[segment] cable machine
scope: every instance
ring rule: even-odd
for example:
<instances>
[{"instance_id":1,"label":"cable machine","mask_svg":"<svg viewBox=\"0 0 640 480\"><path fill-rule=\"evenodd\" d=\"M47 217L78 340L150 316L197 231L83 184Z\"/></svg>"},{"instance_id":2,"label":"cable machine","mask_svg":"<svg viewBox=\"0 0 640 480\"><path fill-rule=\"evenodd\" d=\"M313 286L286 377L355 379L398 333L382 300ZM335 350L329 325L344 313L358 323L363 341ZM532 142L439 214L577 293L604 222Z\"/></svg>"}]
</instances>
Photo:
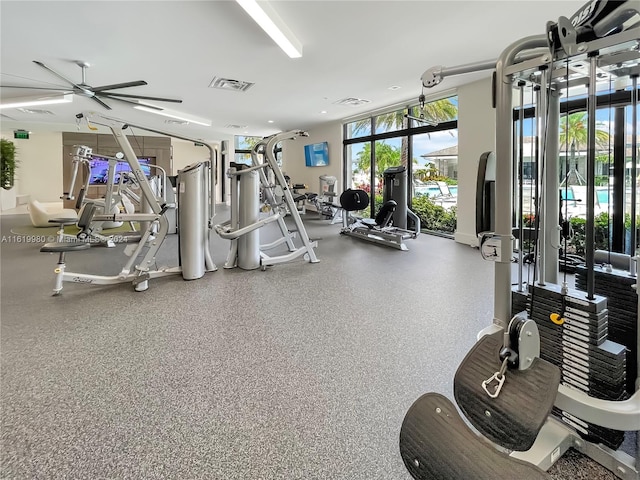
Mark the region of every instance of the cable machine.
<instances>
[{"instance_id":1,"label":"cable machine","mask_svg":"<svg viewBox=\"0 0 640 480\"><path fill-rule=\"evenodd\" d=\"M640 9L637 2L592 0L573 16L548 23L546 34L524 38L508 46L497 60L449 68L435 67L422 74L423 87L435 86L446 76L496 68L493 89L496 119L495 231L480 234L480 249L484 258L495 263L495 294L493 323L480 333L478 342L461 363L454 379L454 396L459 407L472 425L491 441L513 452L509 455L485 445L467 427L448 398L429 392L415 402L405 417L400 434L400 451L405 465L415 479L448 478L548 478L544 472L572 446L626 480L640 480L640 382L636 368L629 393L624 391L625 347L607 340L608 311L617 299L596 294L594 227L596 144L596 101L601 82L610 83L612 77L631 88L633 114L631 196L633 252L627 277L631 292L625 297L636 313L625 317L631 329L630 349L635 351L634 364L640 347L637 263L637 107L637 78L640 73ZM584 291L575 290L558 277L559 217L559 144L560 94L576 90L586 97L588 129L586 188L586 258ZM520 152L514 132L513 99L519 87L522 111L523 88L537 89L536 149L539 153L536 204L536 280L523 292L521 279L512 293L513 214L514 194L514 162ZM636 433L632 452L617 449L620 444L612 431Z\"/></svg>"}]
</instances>

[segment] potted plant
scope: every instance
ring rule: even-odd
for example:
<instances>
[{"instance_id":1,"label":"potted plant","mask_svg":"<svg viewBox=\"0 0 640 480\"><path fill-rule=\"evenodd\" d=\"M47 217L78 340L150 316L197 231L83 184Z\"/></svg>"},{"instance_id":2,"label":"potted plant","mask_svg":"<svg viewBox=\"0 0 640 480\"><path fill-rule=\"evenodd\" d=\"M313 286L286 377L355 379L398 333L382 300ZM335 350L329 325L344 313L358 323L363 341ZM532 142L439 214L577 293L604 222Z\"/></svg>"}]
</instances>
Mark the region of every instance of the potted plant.
<instances>
[{"instance_id":1,"label":"potted plant","mask_svg":"<svg viewBox=\"0 0 640 480\"><path fill-rule=\"evenodd\" d=\"M14 180L16 165L16 157L15 159L16 149L14 143L5 139L0 139L0 187L7 190L11 189L14 185Z\"/></svg>"},{"instance_id":2,"label":"potted plant","mask_svg":"<svg viewBox=\"0 0 640 480\"><path fill-rule=\"evenodd\" d=\"M2 138L0 142L0 209L3 210L11 209L16 207L16 193L13 188L17 163L16 156L16 148L13 142Z\"/></svg>"}]
</instances>

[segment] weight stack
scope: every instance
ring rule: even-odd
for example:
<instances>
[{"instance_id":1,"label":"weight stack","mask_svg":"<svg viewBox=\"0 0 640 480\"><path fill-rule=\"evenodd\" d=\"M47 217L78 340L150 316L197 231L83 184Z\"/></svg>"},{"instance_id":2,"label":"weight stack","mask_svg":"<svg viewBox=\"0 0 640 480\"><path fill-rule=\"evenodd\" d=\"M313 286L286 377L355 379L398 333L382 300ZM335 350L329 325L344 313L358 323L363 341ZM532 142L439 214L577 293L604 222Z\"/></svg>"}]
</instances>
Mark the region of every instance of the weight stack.
<instances>
[{"instance_id":1,"label":"weight stack","mask_svg":"<svg viewBox=\"0 0 640 480\"><path fill-rule=\"evenodd\" d=\"M611 273L597 268L594 272L594 290L596 294L606 297L609 311L609 339L623 345L627 348L627 392L632 393L636 390L634 383L637 376L637 362L638 354L636 342L638 335L638 299L637 292L632 288L636 283L636 278L630 276L628 271L614 269ZM578 266L575 279L576 287L583 290L587 290L587 268Z\"/></svg>"},{"instance_id":2,"label":"weight stack","mask_svg":"<svg viewBox=\"0 0 640 480\"><path fill-rule=\"evenodd\" d=\"M627 364L625 347L608 339L608 318L607 299L601 296L589 301L583 292L576 290L569 290L567 294L563 295L559 286L549 284L545 286L530 286L527 304L528 316L536 322L540 335L541 358L558 366L561 370L561 384L599 399L618 401L628 398L626 387ZM562 421L576 430L580 436L594 443L602 443L614 449L618 448L624 439L624 432L604 428L591 424L568 413L555 409L552 413Z\"/></svg>"}]
</instances>

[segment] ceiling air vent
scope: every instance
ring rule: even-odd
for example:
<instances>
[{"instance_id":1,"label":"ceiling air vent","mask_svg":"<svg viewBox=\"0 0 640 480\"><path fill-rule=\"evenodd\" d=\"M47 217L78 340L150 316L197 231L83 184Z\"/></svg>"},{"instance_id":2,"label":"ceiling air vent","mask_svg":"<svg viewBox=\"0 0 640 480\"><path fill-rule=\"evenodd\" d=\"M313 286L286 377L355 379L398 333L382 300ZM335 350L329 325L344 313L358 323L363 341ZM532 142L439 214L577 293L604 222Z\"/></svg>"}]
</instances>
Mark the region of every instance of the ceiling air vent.
<instances>
[{"instance_id":1,"label":"ceiling air vent","mask_svg":"<svg viewBox=\"0 0 640 480\"><path fill-rule=\"evenodd\" d=\"M247 128L247 125L228 124L227 124L224 128L233 129L242 129Z\"/></svg>"},{"instance_id":2,"label":"ceiling air vent","mask_svg":"<svg viewBox=\"0 0 640 480\"><path fill-rule=\"evenodd\" d=\"M173 125L189 125L189 122L184 120L174 120L168 119L170 120L165 120L165 123Z\"/></svg>"},{"instance_id":3,"label":"ceiling air vent","mask_svg":"<svg viewBox=\"0 0 640 480\"><path fill-rule=\"evenodd\" d=\"M254 85L254 83L232 79L219 77L215 76L209 85L209 88L214 88L242 92L246 91Z\"/></svg>"},{"instance_id":4,"label":"ceiling air vent","mask_svg":"<svg viewBox=\"0 0 640 480\"><path fill-rule=\"evenodd\" d=\"M54 115L53 112L46 110L38 109L18 108L16 109L24 113L31 114L50 115Z\"/></svg>"},{"instance_id":5,"label":"ceiling air vent","mask_svg":"<svg viewBox=\"0 0 640 480\"><path fill-rule=\"evenodd\" d=\"M354 106L358 106L370 103L370 100L363 99L352 97L348 97L334 102L334 104L341 105Z\"/></svg>"}]
</instances>

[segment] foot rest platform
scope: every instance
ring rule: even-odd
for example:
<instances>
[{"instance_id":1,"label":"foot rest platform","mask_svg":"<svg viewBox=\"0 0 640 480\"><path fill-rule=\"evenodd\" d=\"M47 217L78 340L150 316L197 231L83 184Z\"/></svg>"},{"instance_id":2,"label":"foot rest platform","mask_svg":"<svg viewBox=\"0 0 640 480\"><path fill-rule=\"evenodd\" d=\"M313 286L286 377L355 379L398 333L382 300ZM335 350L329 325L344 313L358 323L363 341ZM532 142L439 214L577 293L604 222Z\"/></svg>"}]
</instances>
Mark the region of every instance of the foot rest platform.
<instances>
[{"instance_id":1,"label":"foot rest platform","mask_svg":"<svg viewBox=\"0 0 640 480\"><path fill-rule=\"evenodd\" d=\"M525 370L509 369L505 374L504 384L497 398L491 398L483 388L483 381L489 378L501 368L500 352L503 344L503 332L498 332L482 337L468 353L459 366L454 379L454 399L464 417L486 438L508 450L524 451L530 449L533 444L552 409L557 393L560 377L560 371L558 367L540 358L534 358L529 368Z\"/></svg>"},{"instance_id":2,"label":"foot rest platform","mask_svg":"<svg viewBox=\"0 0 640 480\"><path fill-rule=\"evenodd\" d=\"M83 242L53 242L44 244L40 249L40 252L47 253L58 253L76 251L85 250L90 248L90 244Z\"/></svg>"},{"instance_id":3,"label":"foot rest platform","mask_svg":"<svg viewBox=\"0 0 640 480\"><path fill-rule=\"evenodd\" d=\"M54 224L67 226L70 225L75 225L78 220L77 216L76 218L64 217L60 217L58 218L52 218L48 220L48 222Z\"/></svg>"},{"instance_id":4,"label":"foot rest platform","mask_svg":"<svg viewBox=\"0 0 640 480\"><path fill-rule=\"evenodd\" d=\"M474 433L464 421L451 401L442 395L435 393L427 393L419 398L408 411L401 427L399 444L401 456L406 467L415 480L481 480L514 479L541 480L550 478L545 472L533 465L512 457L494 448L491 444Z\"/></svg>"}]
</instances>

